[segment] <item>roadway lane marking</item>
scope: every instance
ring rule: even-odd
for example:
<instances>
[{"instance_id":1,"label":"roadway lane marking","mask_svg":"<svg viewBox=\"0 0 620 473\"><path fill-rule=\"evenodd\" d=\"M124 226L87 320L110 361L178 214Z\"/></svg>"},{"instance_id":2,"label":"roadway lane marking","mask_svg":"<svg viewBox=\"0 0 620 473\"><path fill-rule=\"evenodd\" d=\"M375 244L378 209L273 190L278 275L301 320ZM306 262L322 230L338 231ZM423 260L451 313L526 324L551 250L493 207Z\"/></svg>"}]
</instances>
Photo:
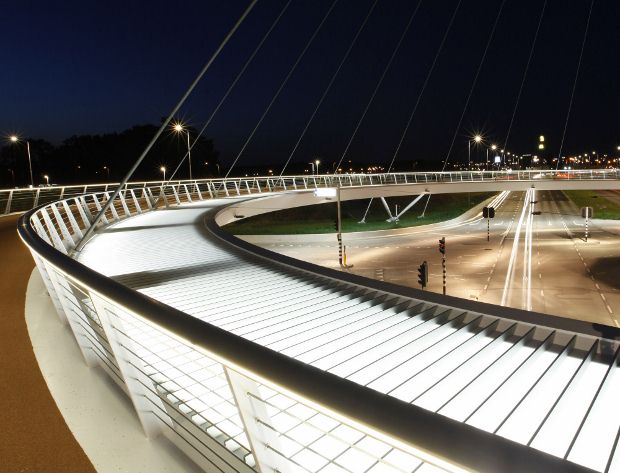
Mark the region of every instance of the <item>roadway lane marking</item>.
<instances>
[{"instance_id":1,"label":"roadway lane marking","mask_svg":"<svg viewBox=\"0 0 620 473\"><path fill-rule=\"evenodd\" d=\"M572 233L569 229L565 222L563 217L555 200L552 200L557 210L565 230L571 240L571 241L576 252L580 258L584 266L586 271L590 276L590 277L593 282L606 309L609 313L614 324L618 327L620 326L616 320L613 316L613 312L600 286L596 281L594 276L591 271L587 263L583 257L577 245Z\"/></svg>"}]
</instances>

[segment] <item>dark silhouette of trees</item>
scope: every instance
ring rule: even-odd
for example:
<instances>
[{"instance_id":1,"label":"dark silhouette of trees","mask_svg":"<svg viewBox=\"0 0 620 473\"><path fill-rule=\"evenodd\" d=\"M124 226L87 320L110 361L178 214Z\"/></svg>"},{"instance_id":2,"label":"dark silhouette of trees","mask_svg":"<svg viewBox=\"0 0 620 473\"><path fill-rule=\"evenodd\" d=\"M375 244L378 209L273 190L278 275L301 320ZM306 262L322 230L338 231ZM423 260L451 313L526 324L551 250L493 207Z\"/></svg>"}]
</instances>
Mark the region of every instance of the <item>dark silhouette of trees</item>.
<instances>
[{"instance_id":1,"label":"dark silhouette of trees","mask_svg":"<svg viewBox=\"0 0 620 473\"><path fill-rule=\"evenodd\" d=\"M106 182L119 182L155 134L158 128L154 125L138 125L121 132L98 135L73 135L56 147L44 140L29 138L35 186L45 182L44 175L50 175L50 183L63 184ZM174 170L187 151L187 137L184 133L164 132L135 173L131 180L158 180L162 178L161 166L166 166L166 177L170 178ZM0 148L0 187L26 186L30 182L25 139L17 143L8 143ZM201 137L191 150L193 178L217 177L218 154L212 140ZM186 179L189 177L189 166L187 158L174 178ZM196 138L197 130L189 127L191 143Z\"/></svg>"}]
</instances>

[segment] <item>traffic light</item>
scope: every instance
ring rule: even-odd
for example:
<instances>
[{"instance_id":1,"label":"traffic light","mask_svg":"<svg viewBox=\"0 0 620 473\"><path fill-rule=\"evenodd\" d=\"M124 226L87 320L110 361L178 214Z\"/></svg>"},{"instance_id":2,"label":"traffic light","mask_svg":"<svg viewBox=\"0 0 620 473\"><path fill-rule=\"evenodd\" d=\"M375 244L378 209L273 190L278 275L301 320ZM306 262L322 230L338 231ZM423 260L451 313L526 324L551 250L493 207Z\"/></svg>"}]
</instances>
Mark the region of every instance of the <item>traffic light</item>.
<instances>
[{"instance_id":1,"label":"traffic light","mask_svg":"<svg viewBox=\"0 0 620 473\"><path fill-rule=\"evenodd\" d=\"M442 237L439 241L439 251L442 255L445 254L446 247L445 242L445 237Z\"/></svg>"},{"instance_id":2,"label":"traffic light","mask_svg":"<svg viewBox=\"0 0 620 473\"><path fill-rule=\"evenodd\" d=\"M428 281L428 265L426 261L425 261L419 266L418 271L418 282L424 289L427 285Z\"/></svg>"},{"instance_id":3,"label":"traffic light","mask_svg":"<svg viewBox=\"0 0 620 473\"><path fill-rule=\"evenodd\" d=\"M495 216L495 208L493 207L484 207L483 210L483 218L494 218Z\"/></svg>"}]
</instances>

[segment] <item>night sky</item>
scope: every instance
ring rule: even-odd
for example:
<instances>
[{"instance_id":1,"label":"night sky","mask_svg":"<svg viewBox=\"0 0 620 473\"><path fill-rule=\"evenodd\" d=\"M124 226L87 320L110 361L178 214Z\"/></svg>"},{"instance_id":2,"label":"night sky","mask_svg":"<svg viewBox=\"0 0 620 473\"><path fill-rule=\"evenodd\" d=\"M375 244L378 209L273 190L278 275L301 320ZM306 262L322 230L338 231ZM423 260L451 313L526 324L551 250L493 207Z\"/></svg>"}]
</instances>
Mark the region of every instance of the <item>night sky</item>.
<instances>
[{"instance_id":1,"label":"night sky","mask_svg":"<svg viewBox=\"0 0 620 473\"><path fill-rule=\"evenodd\" d=\"M121 131L135 124L156 123L166 116L247 5L246 1L227 0L163 1L71 1L55 2L19 0L3 6L0 24L3 40L0 44L0 134L17 133L58 143L71 135ZM549 0L507 148L518 153L535 152L538 134L545 134L551 155L558 151L591 0ZM463 0L449 35L404 142L398 159L431 159L440 162L446 156L501 1ZM368 100L408 20L417 5L416 1L380 0L293 159L302 162L319 156L326 164L339 160ZM371 0L339 0L316 38L240 160L241 165L284 162L371 5ZM457 0L423 0L399 51L345 159L389 163L455 7ZM213 139L224 163L232 161L333 0L294 0L205 134ZM542 6L543 0L506 0L496 31L456 139L450 160L466 159L468 136L480 130L488 141L503 145ZM594 7L563 154L588 152L612 153L620 143L619 99L620 61L620 1L597 0ZM199 129L284 5L285 0L260 0L180 113L180 117Z\"/></svg>"}]
</instances>

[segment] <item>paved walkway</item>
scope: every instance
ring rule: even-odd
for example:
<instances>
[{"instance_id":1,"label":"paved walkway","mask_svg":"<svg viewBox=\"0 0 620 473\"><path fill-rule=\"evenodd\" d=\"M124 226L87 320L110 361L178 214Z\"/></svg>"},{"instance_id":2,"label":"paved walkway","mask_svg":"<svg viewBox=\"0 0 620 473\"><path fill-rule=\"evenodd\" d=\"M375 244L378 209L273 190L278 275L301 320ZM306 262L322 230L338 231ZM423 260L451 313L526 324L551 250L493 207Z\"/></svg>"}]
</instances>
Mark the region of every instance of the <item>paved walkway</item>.
<instances>
[{"instance_id":1,"label":"paved walkway","mask_svg":"<svg viewBox=\"0 0 620 473\"><path fill-rule=\"evenodd\" d=\"M33 352L24 317L26 287L34 265L31 256L17 236L16 229L17 216L0 217L0 249L1 253L0 276L0 383L2 390L2 405L0 409L0 455L1 463L0 470L14 472L90 472L94 469L62 418L42 376Z\"/></svg>"}]
</instances>

